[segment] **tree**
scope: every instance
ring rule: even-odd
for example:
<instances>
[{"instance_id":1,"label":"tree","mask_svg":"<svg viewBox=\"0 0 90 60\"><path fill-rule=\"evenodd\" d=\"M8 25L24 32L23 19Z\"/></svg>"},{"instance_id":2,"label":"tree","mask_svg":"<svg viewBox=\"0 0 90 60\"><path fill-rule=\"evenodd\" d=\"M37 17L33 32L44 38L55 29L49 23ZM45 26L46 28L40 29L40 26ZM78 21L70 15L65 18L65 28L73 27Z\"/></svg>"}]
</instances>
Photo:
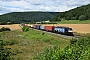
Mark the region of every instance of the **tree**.
<instances>
[{"instance_id":1,"label":"tree","mask_svg":"<svg viewBox=\"0 0 90 60\"><path fill-rule=\"evenodd\" d=\"M79 15L79 20L85 20L85 15L81 15L80 17Z\"/></svg>"},{"instance_id":2,"label":"tree","mask_svg":"<svg viewBox=\"0 0 90 60\"><path fill-rule=\"evenodd\" d=\"M28 26L24 26L22 29L23 32L25 32L29 30L29 27Z\"/></svg>"}]
</instances>

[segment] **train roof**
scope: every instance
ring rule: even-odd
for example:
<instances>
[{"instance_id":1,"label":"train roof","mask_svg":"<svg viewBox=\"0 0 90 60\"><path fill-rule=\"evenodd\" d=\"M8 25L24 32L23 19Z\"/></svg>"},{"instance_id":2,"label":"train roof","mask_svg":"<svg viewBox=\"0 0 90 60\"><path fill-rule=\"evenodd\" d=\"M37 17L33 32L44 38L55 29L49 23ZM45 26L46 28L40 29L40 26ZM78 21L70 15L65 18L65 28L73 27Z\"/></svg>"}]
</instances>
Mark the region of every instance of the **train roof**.
<instances>
[{"instance_id":1,"label":"train roof","mask_svg":"<svg viewBox=\"0 0 90 60\"><path fill-rule=\"evenodd\" d=\"M71 27L59 26L55 26L55 28L69 28Z\"/></svg>"}]
</instances>

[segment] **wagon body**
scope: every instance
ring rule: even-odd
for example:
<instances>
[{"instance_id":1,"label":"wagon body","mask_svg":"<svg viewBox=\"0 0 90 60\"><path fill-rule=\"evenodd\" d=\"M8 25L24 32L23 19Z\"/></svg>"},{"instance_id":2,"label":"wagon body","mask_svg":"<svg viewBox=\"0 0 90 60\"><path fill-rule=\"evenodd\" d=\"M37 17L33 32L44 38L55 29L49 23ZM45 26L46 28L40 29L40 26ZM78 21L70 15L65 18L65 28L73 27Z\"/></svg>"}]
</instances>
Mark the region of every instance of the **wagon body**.
<instances>
[{"instance_id":1,"label":"wagon body","mask_svg":"<svg viewBox=\"0 0 90 60\"><path fill-rule=\"evenodd\" d=\"M50 31L53 32L53 30L54 26L45 26L46 28L45 29L46 31Z\"/></svg>"},{"instance_id":2,"label":"wagon body","mask_svg":"<svg viewBox=\"0 0 90 60\"><path fill-rule=\"evenodd\" d=\"M35 26L33 24L29 26L32 28Z\"/></svg>"},{"instance_id":3,"label":"wagon body","mask_svg":"<svg viewBox=\"0 0 90 60\"><path fill-rule=\"evenodd\" d=\"M42 30L45 30L45 26L40 26L41 31Z\"/></svg>"},{"instance_id":4,"label":"wagon body","mask_svg":"<svg viewBox=\"0 0 90 60\"><path fill-rule=\"evenodd\" d=\"M35 30L36 29L36 25L34 25Z\"/></svg>"},{"instance_id":5,"label":"wagon body","mask_svg":"<svg viewBox=\"0 0 90 60\"><path fill-rule=\"evenodd\" d=\"M36 25L36 29L40 29L40 26L42 25Z\"/></svg>"}]
</instances>

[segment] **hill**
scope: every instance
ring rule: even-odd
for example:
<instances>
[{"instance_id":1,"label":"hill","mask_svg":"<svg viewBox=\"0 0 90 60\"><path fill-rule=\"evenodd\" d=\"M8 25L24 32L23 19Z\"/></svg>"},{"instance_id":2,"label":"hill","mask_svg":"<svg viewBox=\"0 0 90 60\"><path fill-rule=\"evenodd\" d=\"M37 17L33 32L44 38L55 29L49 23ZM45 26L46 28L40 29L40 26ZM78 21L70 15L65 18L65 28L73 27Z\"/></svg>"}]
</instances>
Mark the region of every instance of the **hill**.
<instances>
[{"instance_id":1,"label":"hill","mask_svg":"<svg viewBox=\"0 0 90 60\"><path fill-rule=\"evenodd\" d=\"M0 15L0 22L10 22L15 23L28 22L34 22L46 20L50 19L58 14L56 13L58 12L11 12L13 13L3 14L5 15Z\"/></svg>"},{"instance_id":2,"label":"hill","mask_svg":"<svg viewBox=\"0 0 90 60\"><path fill-rule=\"evenodd\" d=\"M56 16L51 19L51 21L55 21L66 20L90 20L90 4L86 5L83 6L79 7L78 7L74 9L72 9L68 11L65 12L61 12Z\"/></svg>"},{"instance_id":3,"label":"hill","mask_svg":"<svg viewBox=\"0 0 90 60\"><path fill-rule=\"evenodd\" d=\"M86 5L72 9L68 11L64 12L42 12L38 11L34 12L14 12L2 15L0 15L0 23L10 22L13 23L20 23L25 22L23 23L28 22L35 22L48 20L55 21L68 20L90 20L90 4Z\"/></svg>"}]
</instances>

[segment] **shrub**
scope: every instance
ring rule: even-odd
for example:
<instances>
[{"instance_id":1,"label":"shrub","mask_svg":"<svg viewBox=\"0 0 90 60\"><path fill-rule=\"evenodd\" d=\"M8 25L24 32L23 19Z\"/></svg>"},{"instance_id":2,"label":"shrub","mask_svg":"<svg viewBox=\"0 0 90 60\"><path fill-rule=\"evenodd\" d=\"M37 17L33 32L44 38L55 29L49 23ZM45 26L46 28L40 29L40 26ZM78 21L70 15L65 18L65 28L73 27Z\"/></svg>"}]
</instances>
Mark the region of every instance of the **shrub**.
<instances>
[{"instance_id":1,"label":"shrub","mask_svg":"<svg viewBox=\"0 0 90 60\"><path fill-rule=\"evenodd\" d=\"M57 46L53 47L51 47L47 48L46 46L44 53L40 53L39 56L35 57L34 60L59 60L62 55L62 53L60 56L60 48Z\"/></svg>"},{"instance_id":2,"label":"shrub","mask_svg":"<svg viewBox=\"0 0 90 60\"><path fill-rule=\"evenodd\" d=\"M5 28L5 31L11 31L10 28Z\"/></svg>"},{"instance_id":3,"label":"shrub","mask_svg":"<svg viewBox=\"0 0 90 60\"><path fill-rule=\"evenodd\" d=\"M40 54L36 57L35 56L34 60L90 60L90 37L86 38L82 38L77 40L78 39L73 39L71 40L69 45L65 48L63 49L65 50L60 50L59 47L55 46L57 47L51 47L53 48L49 47L51 48L46 48L44 52Z\"/></svg>"},{"instance_id":4,"label":"shrub","mask_svg":"<svg viewBox=\"0 0 90 60\"><path fill-rule=\"evenodd\" d=\"M76 43L77 41L77 39L71 39L70 42L72 44Z\"/></svg>"},{"instance_id":5,"label":"shrub","mask_svg":"<svg viewBox=\"0 0 90 60\"><path fill-rule=\"evenodd\" d=\"M10 28L8 28L2 27L0 30L0 32L5 31L11 31Z\"/></svg>"},{"instance_id":6,"label":"shrub","mask_svg":"<svg viewBox=\"0 0 90 60\"><path fill-rule=\"evenodd\" d=\"M9 48L4 48L4 46L3 42L4 44L3 40L0 40L0 60L10 60L11 51L10 53L9 49L10 50Z\"/></svg>"},{"instance_id":7,"label":"shrub","mask_svg":"<svg viewBox=\"0 0 90 60\"><path fill-rule=\"evenodd\" d=\"M24 26L22 29L23 32L25 32L29 30L29 27L28 26Z\"/></svg>"}]
</instances>

